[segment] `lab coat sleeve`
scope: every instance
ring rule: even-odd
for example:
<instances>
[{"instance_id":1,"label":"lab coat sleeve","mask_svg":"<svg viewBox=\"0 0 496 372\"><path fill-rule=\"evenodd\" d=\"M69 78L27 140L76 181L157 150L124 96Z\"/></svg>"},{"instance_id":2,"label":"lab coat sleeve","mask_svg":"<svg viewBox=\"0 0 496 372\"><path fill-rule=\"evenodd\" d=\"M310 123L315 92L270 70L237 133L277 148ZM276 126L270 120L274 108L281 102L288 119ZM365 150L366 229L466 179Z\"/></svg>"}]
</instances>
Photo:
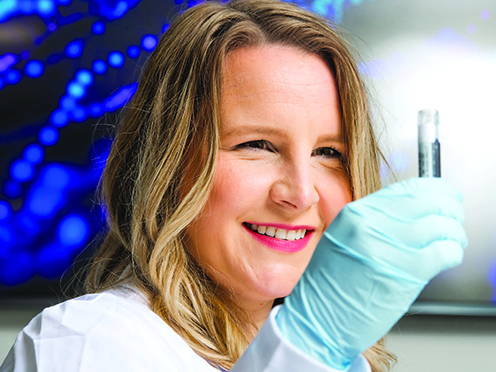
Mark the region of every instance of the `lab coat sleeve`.
<instances>
[{"instance_id":1,"label":"lab coat sleeve","mask_svg":"<svg viewBox=\"0 0 496 372\"><path fill-rule=\"evenodd\" d=\"M275 316L280 307L276 307L271 312L268 318L251 344L232 369L231 372L298 372L302 371L323 372L341 372L324 364L309 356L286 340L278 329ZM348 372L371 372L371 367L363 355L359 355L349 368Z\"/></svg>"}]
</instances>

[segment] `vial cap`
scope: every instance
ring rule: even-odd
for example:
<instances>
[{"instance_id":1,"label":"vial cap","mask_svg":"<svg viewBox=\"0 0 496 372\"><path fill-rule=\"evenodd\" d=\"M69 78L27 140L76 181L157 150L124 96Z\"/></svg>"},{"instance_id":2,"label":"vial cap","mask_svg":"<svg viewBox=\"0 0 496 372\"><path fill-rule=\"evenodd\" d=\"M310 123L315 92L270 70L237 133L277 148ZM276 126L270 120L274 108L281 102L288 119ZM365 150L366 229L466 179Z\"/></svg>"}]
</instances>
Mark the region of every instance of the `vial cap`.
<instances>
[{"instance_id":1,"label":"vial cap","mask_svg":"<svg viewBox=\"0 0 496 372\"><path fill-rule=\"evenodd\" d=\"M418 125L422 125L429 124L434 123L432 124L438 125L439 123L439 113L437 110L433 109L425 109L418 112Z\"/></svg>"}]
</instances>

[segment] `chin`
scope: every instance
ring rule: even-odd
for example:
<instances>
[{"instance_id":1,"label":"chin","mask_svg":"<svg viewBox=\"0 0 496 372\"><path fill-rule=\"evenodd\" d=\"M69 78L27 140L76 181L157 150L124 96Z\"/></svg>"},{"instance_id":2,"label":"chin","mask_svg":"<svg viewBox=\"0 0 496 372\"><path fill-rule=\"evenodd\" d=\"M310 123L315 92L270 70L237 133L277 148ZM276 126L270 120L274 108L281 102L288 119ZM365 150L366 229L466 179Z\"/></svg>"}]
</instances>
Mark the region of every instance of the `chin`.
<instances>
[{"instance_id":1,"label":"chin","mask_svg":"<svg viewBox=\"0 0 496 372\"><path fill-rule=\"evenodd\" d=\"M300 278L303 272L293 273L295 272L285 273L278 273L276 272L269 276L271 277L266 278L260 287L260 291L267 299L274 300L277 298L287 297L290 294Z\"/></svg>"}]
</instances>

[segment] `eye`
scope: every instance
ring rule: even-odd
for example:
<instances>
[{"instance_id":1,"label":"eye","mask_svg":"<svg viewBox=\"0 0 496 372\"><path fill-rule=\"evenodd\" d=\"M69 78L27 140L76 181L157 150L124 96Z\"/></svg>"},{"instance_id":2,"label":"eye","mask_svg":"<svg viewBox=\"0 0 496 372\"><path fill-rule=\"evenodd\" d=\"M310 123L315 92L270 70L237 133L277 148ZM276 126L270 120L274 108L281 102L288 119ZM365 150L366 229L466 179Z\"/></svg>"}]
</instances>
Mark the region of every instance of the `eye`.
<instances>
[{"instance_id":1,"label":"eye","mask_svg":"<svg viewBox=\"0 0 496 372\"><path fill-rule=\"evenodd\" d=\"M257 140L253 141L249 141L235 146L236 149L243 148L259 150L264 150L273 151L273 147L270 143L265 140Z\"/></svg>"},{"instance_id":2,"label":"eye","mask_svg":"<svg viewBox=\"0 0 496 372\"><path fill-rule=\"evenodd\" d=\"M328 158L335 158L340 159L342 156L341 152L332 147L322 147L315 149L312 153L312 155L318 156L322 156Z\"/></svg>"}]
</instances>

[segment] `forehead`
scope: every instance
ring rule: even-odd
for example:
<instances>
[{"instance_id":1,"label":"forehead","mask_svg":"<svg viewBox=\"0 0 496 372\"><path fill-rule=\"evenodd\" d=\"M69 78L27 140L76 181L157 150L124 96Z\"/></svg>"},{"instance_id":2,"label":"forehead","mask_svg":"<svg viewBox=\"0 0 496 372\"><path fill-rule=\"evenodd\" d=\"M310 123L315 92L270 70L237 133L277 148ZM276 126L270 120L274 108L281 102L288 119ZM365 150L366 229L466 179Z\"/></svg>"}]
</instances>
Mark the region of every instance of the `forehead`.
<instances>
[{"instance_id":1,"label":"forehead","mask_svg":"<svg viewBox=\"0 0 496 372\"><path fill-rule=\"evenodd\" d=\"M270 127L293 123L298 118L300 125L318 129L333 128L334 132L341 130L339 101L333 73L324 60L319 56L307 53L295 48L269 45L271 46L241 48L231 53L225 61L221 95L221 131L230 130L237 126L255 124Z\"/></svg>"},{"instance_id":2,"label":"forehead","mask_svg":"<svg viewBox=\"0 0 496 372\"><path fill-rule=\"evenodd\" d=\"M279 81L282 83L287 82L289 75L293 83L297 83L304 85L311 83L318 79L324 84L329 82L334 85L332 73L324 59L318 56L293 47L278 45L265 45L257 47L245 47L237 49L228 54L224 62L223 77L222 85L224 93L228 93L230 89L234 89L240 85L264 85L265 82L274 82ZM325 72L322 76L323 69Z\"/></svg>"}]
</instances>

